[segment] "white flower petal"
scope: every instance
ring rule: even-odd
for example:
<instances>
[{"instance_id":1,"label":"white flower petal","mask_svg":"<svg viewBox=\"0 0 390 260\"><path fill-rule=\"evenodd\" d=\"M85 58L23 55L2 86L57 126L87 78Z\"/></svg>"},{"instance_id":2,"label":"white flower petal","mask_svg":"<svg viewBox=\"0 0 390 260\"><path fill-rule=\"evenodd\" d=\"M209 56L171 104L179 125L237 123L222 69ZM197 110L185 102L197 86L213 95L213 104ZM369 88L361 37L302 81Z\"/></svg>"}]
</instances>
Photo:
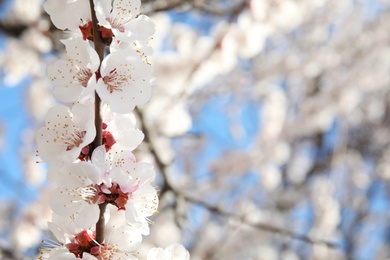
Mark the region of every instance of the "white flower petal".
<instances>
[{"instance_id":1,"label":"white flower petal","mask_svg":"<svg viewBox=\"0 0 390 260\"><path fill-rule=\"evenodd\" d=\"M94 0L94 4L96 15L100 25L105 27L106 28L111 28L111 24L108 22L106 18L110 15L112 7L111 4L112 4L112 0Z\"/></svg>"},{"instance_id":2,"label":"white flower petal","mask_svg":"<svg viewBox=\"0 0 390 260\"><path fill-rule=\"evenodd\" d=\"M148 224L144 216L140 215L136 208L135 207L130 201L126 205L126 209L125 216L127 221L130 226L135 228L139 230L140 231L142 235L149 235L150 231Z\"/></svg>"},{"instance_id":3,"label":"white flower petal","mask_svg":"<svg viewBox=\"0 0 390 260\"><path fill-rule=\"evenodd\" d=\"M58 250L52 251L48 259L46 260L77 260L76 256L74 254L70 253L69 252L66 248L61 249L63 250Z\"/></svg>"},{"instance_id":4,"label":"white flower petal","mask_svg":"<svg viewBox=\"0 0 390 260\"><path fill-rule=\"evenodd\" d=\"M79 98L82 94L83 93L83 89L76 85L72 84L68 84L66 85L58 85L58 86L54 88L53 93L54 97L59 100L63 102L72 102Z\"/></svg>"},{"instance_id":5,"label":"white flower petal","mask_svg":"<svg viewBox=\"0 0 390 260\"><path fill-rule=\"evenodd\" d=\"M86 204L82 210L76 214L75 215L75 222L76 226L83 228L89 228L97 223L99 216L100 211L98 205L92 204L93 205L87 204Z\"/></svg>"},{"instance_id":6,"label":"white flower petal","mask_svg":"<svg viewBox=\"0 0 390 260\"><path fill-rule=\"evenodd\" d=\"M153 21L148 17L144 15L140 15L135 19L132 20L126 24L126 30L127 30L132 33L128 36L130 36L127 40L130 40L147 41L151 38L155 31L155 25ZM126 41L126 38L120 37L123 39L119 39L125 41Z\"/></svg>"},{"instance_id":7,"label":"white flower petal","mask_svg":"<svg viewBox=\"0 0 390 260\"><path fill-rule=\"evenodd\" d=\"M117 114L114 119L114 122L111 123L115 125L115 127L113 130L114 135L120 145L129 150L133 150L141 143L144 138L144 134L139 129L135 128L135 116L132 114Z\"/></svg>"},{"instance_id":8,"label":"white flower petal","mask_svg":"<svg viewBox=\"0 0 390 260\"><path fill-rule=\"evenodd\" d=\"M61 161L72 162L77 159L83 147L91 143L95 137L96 133L92 111L85 106L80 104L76 104L71 111L68 107L60 105L50 108L46 117L46 125L38 130L36 135L36 139L38 146L38 151L41 158L48 163L57 163Z\"/></svg>"},{"instance_id":9,"label":"white flower petal","mask_svg":"<svg viewBox=\"0 0 390 260\"><path fill-rule=\"evenodd\" d=\"M86 260L96 260L98 259L94 256L88 253L84 253L83 256L83 258L81 259Z\"/></svg>"},{"instance_id":10,"label":"white flower petal","mask_svg":"<svg viewBox=\"0 0 390 260\"><path fill-rule=\"evenodd\" d=\"M149 100L151 93L150 80L153 69L150 64L145 63L139 55L130 51L120 50L109 55L103 60L101 68L101 77L97 83L96 90L102 100L111 106L112 111L119 113L127 113L132 111L136 105L140 105Z\"/></svg>"},{"instance_id":11,"label":"white flower petal","mask_svg":"<svg viewBox=\"0 0 390 260\"><path fill-rule=\"evenodd\" d=\"M58 225L52 222L48 222L47 224L49 229L59 242L64 243L66 243L65 238L66 240L64 233Z\"/></svg>"},{"instance_id":12,"label":"white flower petal","mask_svg":"<svg viewBox=\"0 0 390 260\"><path fill-rule=\"evenodd\" d=\"M164 251L162 248L153 248L148 252L147 259L148 260L165 260L165 256Z\"/></svg>"},{"instance_id":13,"label":"white flower petal","mask_svg":"<svg viewBox=\"0 0 390 260\"><path fill-rule=\"evenodd\" d=\"M190 258L189 252L181 245L179 244L173 244L169 246L164 250L161 248L152 248L149 252L147 258L147 260L189 260Z\"/></svg>"},{"instance_id":14,"label":"white flower petal","mask_svg":"<svg viewBox=\"0 0 390 260\"><path fill-rule=\"evenodd\" d=\"M131 197L131 201L134 205L135 209L142 215L146 217L150 216L156 212L158 207L158 198L156 189L150 185L144 185L143 187L138 189L137 191L133 193Z\"/></svg>"},{"instance_id":15,"label":"white flower petal","mask_svg":"<svg viewBox=\"0 0 390 260\"><path fill-rule=\"evenodd\" d=\"M98 147L93 151L91 161L92 159L93 164L102 170L108 170L108 166L106 164L106 150L104 146L105 145L102 145Z\"/></svg>"},{"instance_id":16,"label":"white flower petal","mask_svg":"<svg viewBox=\"0 0 390 260\"><path fill-rule=\"evenodd\" d=\"M84 204L83 202L76 203L72 202L74 201L74 197L71 195L66 193L66 191L62 190L59 188L52 192L50 199L50 205L52 210L57 214L63 216L70 216L81 210L83 208Z\"/></svg>"},{"instance_id":17,"label":"white flower petal","mask_svg":"<svg viewBox=\"0 0 390 260\"><path fill-rule=\"evenodd\" d=\"M138 230L133 228L129 226L124 226L114 229L108 241L109 244L113 244L118 246L118 247L121 251L130 252L136 250L142 242L142 238L141 234Z\"/></svg>"},{"instance_id":18,"label":"white flower petal","mask_svg":"<svg viewBox=\"0 0 390 260\"><path fill-rule=\"evenodd\" d=\"M178 260L189 260L190 258L189 252L181 245L179 244L172 244L165 249L165 259Z\"/></svg>"},{"instance_id":19,"label":"white flower petal","mask_svg":"<svg viewBox=\"0 0 390 260\"><path fill-rule=\"evenodd\" d=\"M133 167L135 167L133 172L132 175L135 179L139 180L139 185L141 186L146 185L155 180L156 176L156 173L152 164L144 162L139 162Z\"/></svg>"},{"instance_id":20,"label":"white flower petal","mask_svg":"<svg viewBox=\"0 0 390 260\"><path fill-rule=\"evenodd\" d=\"M67 29L75 31L79 29L80 21L85 21L91 20L90 15L90 10L88 1L83 0L69 1L47 0L44 5L44 10L49 14L52 21L54 25L58 28L63 30Z\"/></svg>"},{"instance_id":21,"label":"white flower petal","mask_svg":"<svg viewBox=\"0 0 390 260\"><path fill-rule=\"evenodd\" d=\"M57 99L64 102L73 102L93 92L95 84L93 84L96 79L95 73L98 69L100 62L98 55L94 49L87 42L80 38L69 38L71 39L62 40L66 47L67 54L65 59L55 61L54 63L49 66L47 71L49 77L55 85L54 94Z\"/></svg>"}]
</instances>

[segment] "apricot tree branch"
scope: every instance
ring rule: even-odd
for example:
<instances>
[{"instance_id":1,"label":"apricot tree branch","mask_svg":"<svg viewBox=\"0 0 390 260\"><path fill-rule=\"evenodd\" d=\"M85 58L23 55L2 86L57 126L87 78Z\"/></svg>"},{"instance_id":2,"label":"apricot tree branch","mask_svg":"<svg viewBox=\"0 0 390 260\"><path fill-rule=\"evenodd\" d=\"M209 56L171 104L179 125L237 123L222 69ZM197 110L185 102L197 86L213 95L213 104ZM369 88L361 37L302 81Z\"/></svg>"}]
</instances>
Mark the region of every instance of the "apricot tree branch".
<instances>
[{"instance_id":1,"label":"apricot tree branch","mask_svg":"<svg viewBox=\"0 0 390 260\"><path fill-rule=\"evenodd\" d=\"M98 30L98 22L95 11L94 6L93 0L89 0L91 12L94 47L100 59L100 64L104 57L105 44L102 39ZM98 147L102 145L102 118L100 110L101 104L101 100L95 89L95 120L96 136L92 144L92 151ZM98 206L100 211L98 223L97 221L96 225L96 241L100 244L104 243L104 238L105 222L104 213L106 208L106 204L102 204Z\"/></svg>"}]
</instances>

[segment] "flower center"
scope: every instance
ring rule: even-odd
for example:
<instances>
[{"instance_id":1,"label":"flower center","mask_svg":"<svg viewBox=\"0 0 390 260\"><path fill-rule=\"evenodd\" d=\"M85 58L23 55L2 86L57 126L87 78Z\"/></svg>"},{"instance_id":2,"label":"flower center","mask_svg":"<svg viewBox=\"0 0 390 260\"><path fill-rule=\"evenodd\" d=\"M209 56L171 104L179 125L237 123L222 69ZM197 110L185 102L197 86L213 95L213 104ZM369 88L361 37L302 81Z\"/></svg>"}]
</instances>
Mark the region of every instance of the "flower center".
<instances>
[{"instance_id":1,"label":"flower center","mask_svg":"<svg viewBox=\"0 0 390 260\"><path fill-rule=\"evenodd\" d=\"M95 247L91 252L98 260L107 260L112 259L112 258L118 251L117 247L106 245L108 246L98 247L100 248Z\"/></svg>"},{"instance_id":2,"label":"flower center","mask_svg":"<svg viewBox=\"0 0 390 260\"><path fill-rule=\"evenodd\" d=\"M81 26L79 26L80 31L81 31L83 36L83 40L87 40L86 39L93 41L92 27L93 27L92 21L88 21L87 23Z\"/></svg>"},{"instance_id":3,"label":"flower center","mask_svg":"<svg viewBox=\"0 0 390 260\"><path fill-rule=\"evenodd\" d=\"M90 160L91 144L84 146L82 149L78 158L79 159L82 161L86 161Z\"/></svg>"},{"instance_id":4,"label":"flower center","mask_svg":"<svg viewBox=\"0 0 390 260\"><path fill-rule=\"evenodd\" d=\"M63 206L67 207L71 207L74 203L85 202L91 204L95 204L95 199L98 193L98 191L95 186L89 184L85 184L85 187L67 188L60 193L64 193L71 197L71 198L68 203ZM73 176L76 178L80 181L84 183L88 181L87 178L79 176Z\"/></svg>"},{"instance_id":5,"label":"flower center","mask_svg":"<svg viewBox=\"0 0 390 260\"><path fill-rule=\"evenodd\" d=\"M131 20L132 19L123 20L125 19L113 18L106 18L106 19L110 24L112 28L116 29L121 32L125 32L125 28L123 27L123 23L124 24Z\"/></svg>"},{"instance_id":6,"label":"flower center","mask_svg":"<svg viewBox=\"0 0 390 260\"><path fill-rule=\"evenodd\" d=\"M126 209L126 204L130 197L132 192L133 192L138 189L138 185L134 185L129 192L125 192L123 191L118 183L112 183L112 187L108 188L103 184L95 186L98 191L97 195L96 195L94 200L96 204L107 203L112 204L118 208L118 210Z\"/></svg>"},{"instance_id":7,"label":"flower center","mask_svg":"<svg viewBox=\"0 0 390 260\"><path fill-rule=\"evenodd\" d=\"M108 126L106 123L102 123L102 130L103 128L102 137L102 142L104 145L107 153L109 151L116 142L115 138L114 137L110 131L106 130ZM91 155L90 156L91 149L90 145L86 145L88 146L83 147L78 158L79 159L82 161L86 161L89 160Z\"/></svg>"},{"instance_id":8,"label":"flower center","mask_svg":"<svg viewBox=\"0 0 390 260\"><path fill-rule=\"evenodd\" d=\"M80 69L77 75L78 80L83 87L87 87L88 82L89 80L92 76L92 71L89 69Z\"/></svg>"},{"instance_id":9,"label":"flower center","mask_svg":"<svg viewBox=\"0 0 390 260\"><path fill-rule=\"evenodd\" d=\"M87 40L93 41L93 30L92 21L90 21L81 26L79 26L79 28L83 36L83 40L89 39ZM106 43L108 46L111 43L113 34L111 30L112 29L108 29L102 26L99 26L98 32L99 31L104 43Z\"/></svg>"},{"instance_id":10,"label":"flower center","mask_svg":"<svg viewBox=\"0 0 390 260\"><path fill-rule=\"evenodd\" d=\"M77 192L80 197L85 201L89 203L92 203L97 191L95 187L91 186L87 186L89 187L84 187L82 188L80 187L76 189Z\"/></svg>"},{"instance_id":11,"label":"flower center","mask_svg":"<svg viewBox=\"0 0 390 260\"><path fill-rule=\"evenodd\" d=\"M106 150L107 153L116 142L115 138L114 137L111 132L107 130L108 125L107 124L103 122L102 125L103 132L102 133L102 142L105 146Z\"/></svg>"},{"instance_id":12,"label":"flower center","mask_svg":"<svg viewBox=\"0 0 390 260\"><path fill-rule=\"evenodd\" d=\"M114 91L122 91L122 86L128 82L128 77L124 75L117 73L116 69L112 69L114 70L110 71L109 75L103 77L103 82L106 84L107 88L111 95Z\"/></svg>"},{"instance_id":13,"label":"flower center","mask_svg":"<svg viewBox=\"0 0 390 260\"><path fill-rule=\"evenodd\" d=\"M72 150L75 147L79 147L83 140L86 134L86 131L81 131L77 128L73 126L74 127L70 127L68 126L70 125L66 124L62 127L66 130L59 135L59 141L64 144L67 145L66 151ZM55 137L54 142L57 142L57 140Z\"/></svg>"},{"instance_id":14,"label":"flower center","mask_svg":"<svg viewBox=\"0 0 390 260\"><path fill-rule=\"evenodd\" d=\"M75 236L74 241L65 245L68 250L76 256L76 258L83 258L83 252L90 253L93 251L96 251L96 247L100 247L99 246L96 241L96 236L92 231L88 230L83 230L83 231L79 233Z\"/></svg>"}]
</instances>

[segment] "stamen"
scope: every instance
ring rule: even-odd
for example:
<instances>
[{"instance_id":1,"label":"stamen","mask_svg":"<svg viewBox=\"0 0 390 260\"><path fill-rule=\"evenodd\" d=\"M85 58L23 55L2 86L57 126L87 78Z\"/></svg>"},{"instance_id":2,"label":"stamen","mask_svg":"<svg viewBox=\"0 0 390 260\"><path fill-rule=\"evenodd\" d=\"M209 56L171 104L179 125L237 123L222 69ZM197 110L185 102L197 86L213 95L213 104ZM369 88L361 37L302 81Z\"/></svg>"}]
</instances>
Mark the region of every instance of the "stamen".
<instances>
[{"instance_id":1,"label":"stamen","mask_svg":"<svg viewBox=\"0 0 390 260\"><path fill-rule=\"evenodd\" d=\"M42 246L43 248L48 249L52 249L63 246L62 244L54 240L48 239L44 240L42 240L43 245Z\"/></svg>"},{"instance_id":2,"label":"stamen","mask_svg":"<svg viewBox=\"0 0 390 260\"><path fill-rule=\"evenodd\" d=\"M154 225L154 222L150 219L146 217L145 218L146 222L149 224Z\"/></svg>"},{"instance_id":3,"label":"stamen","mask_svg":"<svg viewBox=\"0 0 390 260\"><path fill-rule=\"evenodd\" d=\"M70 204L65 205L63 206L68 207L72 206L72 204L81 202L83 201L91 204L94 202L92 202L96 195L97 191L97 189L91 185L90 186L84 187L80 187L73 189L66 189L67 194L73 197Z\"/></svg>"},{"instance_id":4,"label":"stamen","mask_svg":"<svg viewBox=\"0 0 390 260\"><path fill-rule=\"evenodd\" d=\"M56 138L55 137L54 142L59 142L68 146L67 147L66 149L67 151L71 150L75 147L79 147L83 141L84 136L86 135L86 131L80 131L77 127L72 125L64 124L63 127L64 131Z\"/></svg>"},{"instance_id":5,"label":"stamen","mask_svg":"<svg viewBox=\"0 0 390 260\"><path fill-rule=\"evenodd\" d=\"M87 87L88 82L89 80L92 76L92 71L90 69L86 68L87 69L80 69L77 74L77 78L79 82L83 87Z\"/></svg>"},{"instance_id":6,"label":"stamen","mask_svg":"<svg viewBox=\"0 0 390 260\"><path fill-rule=\"evenodd\" d=\"M87 187L80 188L82 187L80 187L76 190L78 191L80 196L86 201L92 200L95 196L97 191L95 187L91 186Z\"/></svg>"},{"instance_id":7,"label":"stamen","mask_svg":"<svg viewBox=\"0 0 390 260\"><path fill-rule=\"evenodd\" d=\"M107 76L105 76L103 77L103 81L107 86L107 90L111 93L113 93L115 91L119 91L119 92L123 91L122 86L128 82L128 80L129 76L127 75L118 74L115 68L114 70L113 70L109 72L111 73Z\"/></svg>"}]
</instances>

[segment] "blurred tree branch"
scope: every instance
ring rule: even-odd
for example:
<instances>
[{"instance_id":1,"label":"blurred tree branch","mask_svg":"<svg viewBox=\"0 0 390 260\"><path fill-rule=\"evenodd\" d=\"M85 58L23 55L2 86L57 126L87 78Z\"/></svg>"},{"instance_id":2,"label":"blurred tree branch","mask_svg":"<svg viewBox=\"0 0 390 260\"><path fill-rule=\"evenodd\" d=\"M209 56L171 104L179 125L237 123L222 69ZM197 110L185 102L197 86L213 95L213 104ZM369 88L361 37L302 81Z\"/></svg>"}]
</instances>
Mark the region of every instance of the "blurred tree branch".
<instances>
[{"instance_id":1,"label":"blurred tree branch","mask_svg":"<svg viewBox=\"0 0 390 260\"><path fill-rule=\"evenodd\" d=\"M162 175L164 180L164 185L160 193L160 198L162 198L168 191L173 192L177 199L182 198L187 202L199 205L205 208L212 213L221 216L235 219L243 224L259 230L274 233L276 233L311 244L322 244L333 249L338 249L338 245L327 241L296 233L290 230L264 223L256 223L248 221L244 215L240 216L229 212L217 206L208 203L202 200L189 195L186 193L179 190L170 183L168 171L168 165L164 163L155 148L154 134L150 130L146 124L143 113L140 109L136 108L136 113L140 120L141 126L141 130L145 136L145 141L148 145L148 148L156 163L158 169Z\"/></svg>"},{"instance_id":2,"label":"blurred tree branch","mask_svg":"<svg viewBox=\"0 0 390 260\"><path fill-rule=\"evenodd\" d=\"M182 8L185 10L189 10L190 9L198 11L204 14L207 14L215 16L225 16L236 15L241 12L242 8L250 2L245 0L237 4L230 5L225 3L221 6L217 6L217 4L212 5L212 2L219 2L217 1L211 1L187 0L163 1L147 0L142 2L146 4L146 9L145 13L150 14L158 12L167 11L175 9Z\"/></svg>"}]
</instances>

